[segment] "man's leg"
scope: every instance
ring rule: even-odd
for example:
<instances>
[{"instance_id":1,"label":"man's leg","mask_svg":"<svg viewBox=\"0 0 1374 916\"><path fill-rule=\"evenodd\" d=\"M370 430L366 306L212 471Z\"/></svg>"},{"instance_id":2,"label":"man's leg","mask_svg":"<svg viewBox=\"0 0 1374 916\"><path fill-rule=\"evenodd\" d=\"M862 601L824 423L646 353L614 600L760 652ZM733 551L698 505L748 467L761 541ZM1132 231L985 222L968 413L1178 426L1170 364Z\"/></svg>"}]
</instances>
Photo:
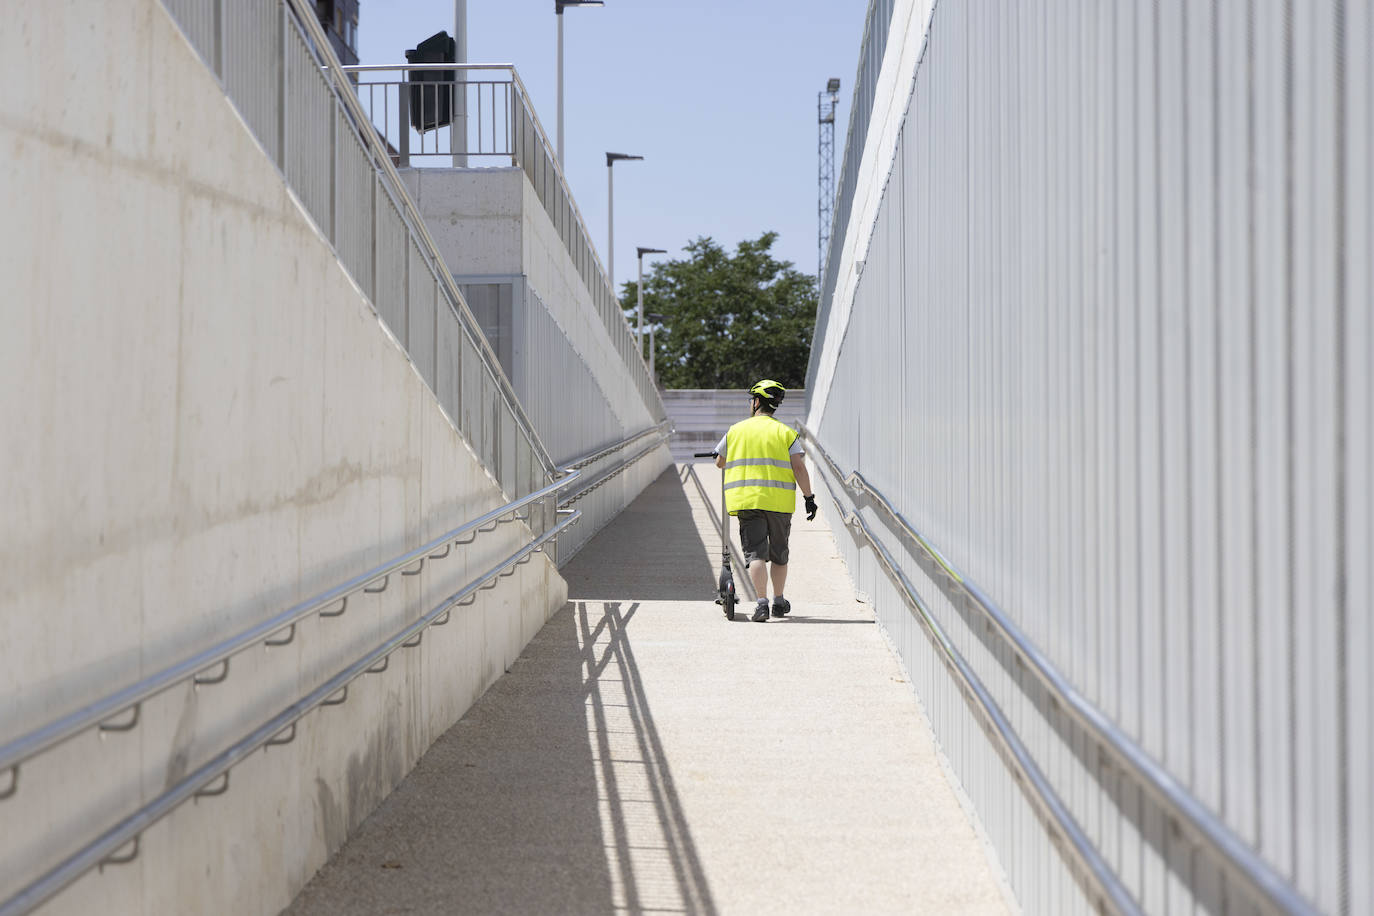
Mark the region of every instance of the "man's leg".
<instances>
[{"instance_id":1,"label":"man's leg","mask_svg":"<svg viewBox=\"0 0 1374 916\"><path fill-rule=\"evenodd\" d=\"M769 574L773 588L773 595L780 596L784 594L784 589L787 577L788 564L774 563L770 564Z\"/></svg>"},{"instance_id":2,"label":"man's leg","mask_svg":"<svg viewBox=\"0 0 1374 916\"><path fill-rule=\"evenodd\" d=\"M767 585L769 576L768 563L762 559L753 559L749 565L749 573L756 595L760 598L767 599ZM777 591L776 580L774 577L775 587L775 592ZM785 566L784 568L784 579L785 577Z\"/></svg>"},{"instance_id":3,"label":"man's leg","mask_svg":"<svg viewBox=\"0 0 1374 916\"><path fill-rule=\"evenodd\" d=\"M751 620L755 622L766 621L769 615L767 600L767 582L768 578L767 563L769 555L769 531L765 513L760 510L741 510L738 514L741 545L755 593L758 597Z\"/></svg>"},{"instance_id":4,"label":"man's leg","mask_svg":"<svg viewBox=\"0 0 1374 916\"><path fill-rule=\"evenodd\" d=\"M771 616L781 618L791 611L790 603L784 598L784 592L788 568L791 514L772 512L767 514L769 524L770 576L772 581L774 597Z\"/></svg>"}]
</instances>

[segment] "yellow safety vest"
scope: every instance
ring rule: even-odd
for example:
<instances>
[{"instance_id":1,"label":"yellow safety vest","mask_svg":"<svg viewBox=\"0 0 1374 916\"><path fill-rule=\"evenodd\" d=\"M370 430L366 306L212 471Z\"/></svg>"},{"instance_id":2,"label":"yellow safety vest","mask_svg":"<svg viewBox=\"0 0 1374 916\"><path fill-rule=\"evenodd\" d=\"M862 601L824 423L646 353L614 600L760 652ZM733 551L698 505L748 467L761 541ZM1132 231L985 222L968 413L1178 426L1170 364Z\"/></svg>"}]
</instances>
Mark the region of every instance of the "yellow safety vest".
<instances>
[{"instance_id":1,"label":"yellow safety vest","mask_svg":"<svg viewBox=\"0 0 1374 916\"><path fill-rule=\"evenodd\" d=\"M728 429L724 481L726 505L730 515L735 515L742 509L761 509L787 513L794 513L796 483L788 451L798 435L794 430L772 416L758 415L735 424Z\"/></svg>"}]
</instances>

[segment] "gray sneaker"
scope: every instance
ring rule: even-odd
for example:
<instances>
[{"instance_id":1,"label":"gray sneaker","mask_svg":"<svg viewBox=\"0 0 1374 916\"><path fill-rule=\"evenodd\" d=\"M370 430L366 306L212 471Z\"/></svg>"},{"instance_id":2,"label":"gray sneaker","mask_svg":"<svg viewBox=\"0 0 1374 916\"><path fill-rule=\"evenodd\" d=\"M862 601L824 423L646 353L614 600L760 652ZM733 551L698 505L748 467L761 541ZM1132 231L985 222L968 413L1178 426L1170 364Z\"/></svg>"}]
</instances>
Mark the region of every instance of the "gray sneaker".
<instances>
[{"instance_id":1,"label":"gray sneaker","mask_svg":"<svg viewBox=\"0 0 1374 916\"><path fill-rule=\"evenodd\" d=\"M785 616L790 612L791 608L790 602L785 599L775 599L772 605L771 615L776 618L781 618Z\"/></svg>"},{"instance_id":2,"label":"gray sneaker","mask_svg":"<svg viewBox=\"0 0 1374 916\"><path fill-rule=\"evenodd\" d=\"M769 609L767 603L761 603L756 605L756 609L751 618L752 622L767 622L769 615Z\"/></svg>"}]
</instances>

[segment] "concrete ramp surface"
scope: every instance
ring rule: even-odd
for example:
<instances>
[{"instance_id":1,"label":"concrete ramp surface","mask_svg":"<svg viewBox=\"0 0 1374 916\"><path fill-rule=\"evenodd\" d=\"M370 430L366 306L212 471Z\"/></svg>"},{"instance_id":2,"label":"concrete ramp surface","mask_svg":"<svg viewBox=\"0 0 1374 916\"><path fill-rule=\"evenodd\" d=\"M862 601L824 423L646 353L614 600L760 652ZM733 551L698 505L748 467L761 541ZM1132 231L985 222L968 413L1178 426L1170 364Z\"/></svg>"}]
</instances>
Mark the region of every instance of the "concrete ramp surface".
<instances>
[{"instance_id":1,"label":"concrete ramp surface","mask_svg":"<svg viewBox=\"0 0 1374 916\"><path fill-rule=\"evenodd\" d=\"M710 464L670 468L566 567L570 600L460 722L434 744L399 788L375 811L286 911L291 914L532 913L1004 913L1010 909L996 867L948 781L920 706L866 606L854 600L851 582L823 520L794 519L788 596L795 608L790 618L755 625L745 612L729 623L712 600L718 563L719 472Z\"/></svg>"}]
</instances>

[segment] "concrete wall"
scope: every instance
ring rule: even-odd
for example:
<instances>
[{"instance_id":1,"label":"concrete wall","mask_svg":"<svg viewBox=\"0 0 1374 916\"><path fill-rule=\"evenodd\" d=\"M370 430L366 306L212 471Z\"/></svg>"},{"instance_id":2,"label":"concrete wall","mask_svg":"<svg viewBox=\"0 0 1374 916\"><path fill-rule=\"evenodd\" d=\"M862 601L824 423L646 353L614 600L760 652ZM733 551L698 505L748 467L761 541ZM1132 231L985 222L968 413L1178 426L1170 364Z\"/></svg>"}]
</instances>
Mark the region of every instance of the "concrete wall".
<instances>
[{"instance_id":1,"label":"concrete wall","mask_svg":"<svg viewBox=\"0 0 1374 916\"><path fill-rule=\"evenodd\" d=\"M511 328L513 342L494 344L500 353L510 352L509 374L516 392L549 453L559 462L574 460L650 427L655 422L596 308L591 295L550 218L521 169L414 169L401 173L451 271L456 277L509 277L515 289L511 320L490 323ZM607 524L673 461L666 445L579 503L584 519L559 545L558 562L566 562L594 533ZM592 480L643 446L632 446L626 454L614 453L583 471Z\"/></svg>"},{"instance_id":2,"label":"concrete wall","mask_svg":"<svg viewBox=\"0 0 1374 916\"><path fill-rule=\"evenodd\" d=\"M90 3L16 0L0 33L0 144L9 159L0 174L0 389L0 516L0 743L500 504L500 491L301 210L212 77L155 0ZM357 682L346 705L308 715L294 744L257 753L234 769L228 795L185 805L145 834L137 863L89 874L53 901L52 913L276 913L430 744L504 669L565 597L565 585L541 557L377 674ZM101 827L154 795L516 546L526 533L511 524L379 596L355 601L340 619L306 621L292 646L241 653L224 686L174 689L144 707L142 726L129 734L82 735L24 767L18 794L0 806L0 900Z\"/></svg>"},{"instance_id":3,"label":"concrete wall","mask_svg":"<svg viewBox=\"0 0 1374 916\"><path fill-rule=\"evenodd\" d=\"M399 173L425 221L431 235L454 275L513 275L523 273L524 203L521 187L527 183L521 168L512 167L476 169L402 169Z\"/></svg>"},{"instance_id":4,"label":"concrete wall","mask_svg":"<svg viewBox=\"0 0 1374 916\"><path fill-rule=\"evenodd\" d=\"M520 305L531 312L524 325L552 325L554 332L535 335L540 339L557 338L557 346L570 352L580 367L552 357L543 345L516 329L518 345L513 356L512 381L551 453L558 459L573 458L641 430L654 422L611 340L588 291L556 229L521 168L489 169L412 169L401 173L452 273L457 277L523 276L528 295ZM554 422L554 412L560 421L571 413L582 422L569 425Z\"/></svg>"}]
</instances>

